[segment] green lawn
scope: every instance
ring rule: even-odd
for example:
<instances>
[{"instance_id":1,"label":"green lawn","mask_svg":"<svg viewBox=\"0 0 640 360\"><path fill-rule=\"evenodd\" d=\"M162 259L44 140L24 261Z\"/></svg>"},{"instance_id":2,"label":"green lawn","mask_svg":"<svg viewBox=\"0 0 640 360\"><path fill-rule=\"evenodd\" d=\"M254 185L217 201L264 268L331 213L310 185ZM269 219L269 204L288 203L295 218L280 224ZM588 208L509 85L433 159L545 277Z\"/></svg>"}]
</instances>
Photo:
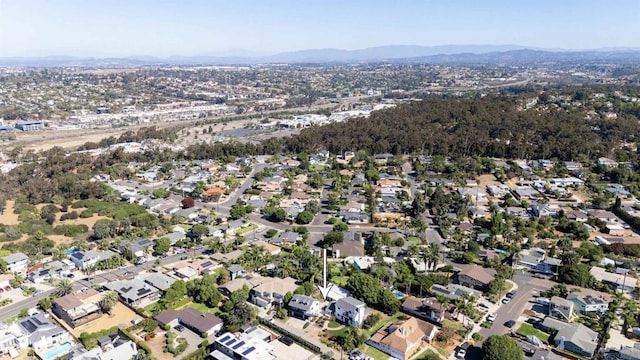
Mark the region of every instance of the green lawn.
<instances>
[{"instance_id":1,"label":"green lawn","mask_svg":"<svg viewBox=\"0 0 640 360\"><path fill-rule=\"evenodd\" d=\"M517 331L518 334L526 336L531 335L533 335L539 338L543 342L548 344L549 336L549 334L547 334L537 329L536 329L531 325L527 323L523 323Z\"/></svg>"},{"instance_id":2,"label":"green lawn","mask_svg":"<svg viewBox=\"0 0 640 360\"><path fill-rule=\"evenodd\" d=\"M242 228L236 231L236 235L240 235L242 236L248 233L258 229L258 225L251 223L249 226Z\"/></svg>"},{"instance_id":3,"label":"green lawn","mask_svg":"<svg viewBox=\"0 0 640 360\"><path fill-rule=\"evenodd\" d=\"M331 278L330 282L334 283L334 284L339 286L342 287L346 286L346 284L348 280L349 277L347 276L335 276Z\"/></svg>"},{"instance_id":4,"label":"green lawn","mask_svg":"<svg viewBox=\"0 0 640 360\"><path fill-rule=\"evenodd\" d=\"M428 348L426 349L418 354L419 355L414 356L415 359L421 359L426 358L427 355L431 354L437 356L435 357L439 357L439 355L432 350Z\"/></svg>"},{"instance_id":5,"label":"green lawn","mask_svg":"<svg viewBox=\"0 0 640 360\"><path fill-rule=\"evenodd\" d=\"M206 313L217 314L221 311L217 308L210 308L205 305L200 303L193 302L187 305L187 306L191 308L195 309L203 313Z\"/></svg>"},{"instance_id":6,"label":"green lawn","mask_svg":"<svg viewBox=\"0 0 640 360\"><path fill-rule=\"evenodd\" d=\"M335 321L330 321L328 325L328 329L329 328L335 329L338 328L342 326L343 325Z\"/></svg>"},{"instance_id":7,"label":"green lawn","mask_svg":"<svg viewBox=\"0 0 640 360\"><path fill-rule=\"evenodd\" d=\"M330 165L316 164L318 165L309 165L309 170L312 171L321 171L330 168Z\"/></svg>"},{"instance_id":8,"label":"green lawn","mask_svg":"<svg viewBox=\"0 0 640 360\"><path fill-rule=\"evenodd\" d=\"M376 360L387 360L391 357L389 355L377 349L370 346L368 346L366 351L365 352L366 355L371 357L375 359Z\"/></svg>"},{"instance_id":9,"label":"green lawn","mask_svg":"<svg viewBox=\"0 0 640 360\"><path fill-rule=\"evenodd\" d=\"M450 328L456 330L454 331L459 331L464 330L464 326L462 323L455 321L454 321L447 319L442 320L443 328Z\"/></svg>"},{"instance_id":10,"label":"green lawn","mask_svg":"<svg viewBox=\"0 0 640 360\"><path fill-rule=\"evenodd\" d=\"M397 320L399 316L403 315L400 311L392 316L382 320L375 325L371 329L363 331L367 338L371 337L374 334L383 327L388 324Z\"/></svg>"}]
</instances>

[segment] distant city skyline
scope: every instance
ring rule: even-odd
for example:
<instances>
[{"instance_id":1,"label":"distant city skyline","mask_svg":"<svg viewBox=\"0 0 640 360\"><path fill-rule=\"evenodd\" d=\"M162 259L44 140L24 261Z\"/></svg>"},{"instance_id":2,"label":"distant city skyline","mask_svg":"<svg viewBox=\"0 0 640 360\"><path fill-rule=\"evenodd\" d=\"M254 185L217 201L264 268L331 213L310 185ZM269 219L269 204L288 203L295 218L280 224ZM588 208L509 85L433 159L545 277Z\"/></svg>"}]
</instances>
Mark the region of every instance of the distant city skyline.
<instances>
[{"instance_id":1,"label":"distant city skyline","mask_svg":"<svg viewBox=\"0 0 640 360\"><path fill-rule=\"evenodd\" d=\"M0 57L79 56L112 57L139 56L244 56L269 55L289 51L332 48L349 50L388 45L517 45L534 48L577 50L607 48L640 47L640 0L597 1L593 0L540 0L536 2L489 0L430 1L426 0L324 0L320 1L198 0L185 1L143 0L84 1L78 0L0 0Z\"/></svg>"}]
</instances>

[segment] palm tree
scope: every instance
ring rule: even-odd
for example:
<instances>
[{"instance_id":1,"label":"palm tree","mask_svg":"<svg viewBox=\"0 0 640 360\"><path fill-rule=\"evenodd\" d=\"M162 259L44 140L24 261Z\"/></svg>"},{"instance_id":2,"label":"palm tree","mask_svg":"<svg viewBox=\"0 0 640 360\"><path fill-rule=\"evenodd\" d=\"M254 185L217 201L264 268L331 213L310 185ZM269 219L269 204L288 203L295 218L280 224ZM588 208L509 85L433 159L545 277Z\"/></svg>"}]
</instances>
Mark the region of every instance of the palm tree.
<instances>
[{"instance_id":1,"label":"palm tree","mask_svg":"<svg viewBox=\"0 0 640 360\"><path fill-rule=\"evenodd\" d=\"M58 281L56 285L57 292L59 296L65 296L65 295L73 293L74 289L73 282L72 284L71 280L65 278Z\"/></svg>"},{"instance_id":2,"label":"palm tree","mask_svg":"<svg viewBox=\"0 0 640 360\"><path fill-rule=\"evenodd\" d=\"M626 335L629 327L633 327L637 325L638 308L637 303L633 300L626 300L624 307L624 313L623 317L624 321L623 332Z\"/></svg>"},{"instance_id":3,"label":"palm tree","mask_svg":"<svg viewBox=\"0 0 640 360\"><path fill-rule=\"evenodd\" d=\"M103 295L99 303L100 306L102 310L110 314L114 306L118 303L119 299L119 298L118 294L114 291L108 291L103 294Z\"/></svg>"}]
</instances>

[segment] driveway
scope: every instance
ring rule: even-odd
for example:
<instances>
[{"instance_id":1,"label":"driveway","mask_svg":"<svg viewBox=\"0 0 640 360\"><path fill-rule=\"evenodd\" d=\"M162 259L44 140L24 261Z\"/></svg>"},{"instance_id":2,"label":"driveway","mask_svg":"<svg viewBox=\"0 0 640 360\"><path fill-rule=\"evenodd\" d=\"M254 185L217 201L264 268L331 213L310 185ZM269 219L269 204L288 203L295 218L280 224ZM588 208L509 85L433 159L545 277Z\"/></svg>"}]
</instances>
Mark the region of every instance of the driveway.
<instances>
[{"instance_id":1,"label":"driveway","mask_svg":"<svg viewBox=\"0 0 640 360\"><path fill-rule=\"evenodd\" d=\"M176 333L178 337L186 338L188 345L186 350L174 358L180 359L196 350L199 344L205 339L201 338L202 337L191 330L185 327L183 331L177 331L175 328L171 330Z\"/></svg>"}]
</instances>

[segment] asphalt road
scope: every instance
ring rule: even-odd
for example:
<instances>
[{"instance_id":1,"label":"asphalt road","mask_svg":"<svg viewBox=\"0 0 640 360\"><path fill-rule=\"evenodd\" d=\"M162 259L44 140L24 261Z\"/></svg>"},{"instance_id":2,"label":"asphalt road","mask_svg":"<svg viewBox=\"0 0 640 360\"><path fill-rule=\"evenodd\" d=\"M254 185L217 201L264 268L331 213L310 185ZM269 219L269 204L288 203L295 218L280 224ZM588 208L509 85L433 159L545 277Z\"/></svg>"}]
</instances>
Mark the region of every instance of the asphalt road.
<instances>
[{"instance_id":1,"label":"asphalt road","mask_svg":"<svg viewBox=\"0 0 640 360\"><path fill-rule=\"evenodd\" d=\"M550 281L531 277L529 274L519 274L514 275L513 281L518 285L516 296L507 304L501 304L499 308L496 312L497 316L491 328L479 330L484 340L493 335L502 335L507 334L511 331L516 331L521 324L519 321L512 328L508 328L503 324L511 319L517 321L525 309L531 305L530 301L534 300L540 291L550 289L554 283ZM482 350L481 352L482 340L467 349L466 360L482 360Z\"/></svg>"}]
</instances>

